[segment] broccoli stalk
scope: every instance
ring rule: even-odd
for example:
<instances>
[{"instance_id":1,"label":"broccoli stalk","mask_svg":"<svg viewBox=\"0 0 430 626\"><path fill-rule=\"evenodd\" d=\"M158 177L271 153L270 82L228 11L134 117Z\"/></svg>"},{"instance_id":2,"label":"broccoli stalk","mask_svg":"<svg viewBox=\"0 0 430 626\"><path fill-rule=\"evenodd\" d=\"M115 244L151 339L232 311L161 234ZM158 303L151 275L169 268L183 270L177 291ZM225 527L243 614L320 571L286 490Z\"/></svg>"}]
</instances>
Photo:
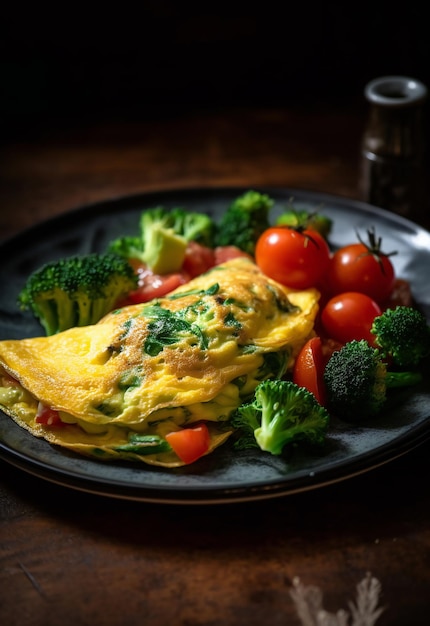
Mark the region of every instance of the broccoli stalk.
<instances>
[{"instance_id":1,"label":"broccoli stalk","mask_svg":"<svg viewBox=\"0 0 430 626\"><path fill-rule=\"evenodd\" d=\"M215 246L226 246L233 245L254 256L256 242L261 234L270 226L269 221L269 212L274 202L268 195L262 194L256 191L249 190L232 202L222 216L217 225L215 237Z\"/></svg>"},{"instance_id":2,"label":"broccoli stalk","mask_svg":"<svg viewBox=\"0 0 430 626\"><path fill-rule=\"evenodd\" d=\"M144 264L156 274L165 274L179 271L183 264L188 243L192 241L211 247L213 243L214 223L211 217L202 213L187 211L181 208L174 208L170 210L160 206L142 212L139 222L139 234L135 236L124 236L111 241L108 247L108 251L127 259L136 259Z\"/></svg>"},{"instance_id":3,"label":"broccoli stalk","mask_svg":"<svg viewBox=\"0 0 430 626\"><path fill-rule=\"evenodd\" d=\"M235 446L239 448L257 447L274 455L280 455L287 444L302 441L313 444L323 444L329 422L329 415L326 409L319 404L312 393L288 380L268 379L263 381L256 387L253 401L242 405L236 410L231 419L232 426L238 429L239 437Z\"/></svg>"},{"instance_id":4,"label":"broccoli stalk","mask_svg":"<svg viewBox=\"0 0 430 626\"><path fill-rule=\"evenodd\" d=\"M48 336L75 326L83 326L95 323L114 308L119 299L137 287L137 277L131 265L124 259L116 255L92 253L87 255L71 257L48 263L32 273L18 296L18 305L22 311L29 310L39 321Z\"/></svg>"},{"instance_id":5,"label":"broccoli stalk","mask_svg":"<svg viewBox=\"0 0 430 626\"><path fill-rule=\"evenodd\" d=\"M165 439L158 435L148 435L137 433L131 433L128 438L128 443L113 447L113 450L121 454L126 458L129 453L136 454L143 456L160 453L171 452L172 450L171 446Z\"/></svg>"},{"instance_id":6,"label":"broccoli stalk","mask_svg":"<svg viewBox=\"0 0 430 626\"><path fill-rule=\"evenodd\" d=\"M384 357L400 368L413 368L419 365L422 359L430 354L430 328L424 315L415 308L406 306L398 306L394 309L388 309L374 319L371 331L375 336L375 343L380 349Z\"/></svg>"},{"instance_id":7,"label":"broccoli stalk","mask_svg":"<svg viewBox=\"0 0 430 626\"><path fill-rule=\"evenodd\" d=\"M377 415L382 409L386 402L388 389L398 387L408 387L418 383L422 380L422 375L418 372L398 372L388 371L387 366L379 349L372 347L364 340L353 340L344 345L341 349L332 354L324 370L324 379L327 395L327 405L330 412L342 418L346 421L359 421Z\"/></svg>"}]
</instances>

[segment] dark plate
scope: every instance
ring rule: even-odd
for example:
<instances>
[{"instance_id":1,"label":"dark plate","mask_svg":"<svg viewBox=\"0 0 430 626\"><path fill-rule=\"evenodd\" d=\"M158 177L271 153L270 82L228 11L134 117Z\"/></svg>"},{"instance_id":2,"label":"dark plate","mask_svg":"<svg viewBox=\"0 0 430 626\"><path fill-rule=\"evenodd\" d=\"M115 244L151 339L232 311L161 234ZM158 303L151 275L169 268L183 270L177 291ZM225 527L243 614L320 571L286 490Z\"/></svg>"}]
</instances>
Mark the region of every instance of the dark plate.
<instances>
[{"instance_id":1,"label":"dark plate","mask_svg":"<svg viewBox=\"0 0 430 626\"><path fill-rule=\"evenodd\" d=\"M120 463L105 464L74 455L32 436L0 412L0 458L38 477L75 489L120 498L150 502L192 504L225 503L269 498L317 488L367 471L410 451L430 436L430 391L426 381L412 393L403 391L393 396L393 404L373 423L353 427L340 421L333 421L325 449L317 454L297 449L287 458L274 457L257 451L233 452L229 442L212 454L185 468L170 470ZM169 191L116 199L82 208L55 218L27 230L0 246L0 339L35 336L41 332L38 324L28 315L20 314L16 305L17 295L29 274L44 262L76 253L105 250L108 242L120 234L135 233L140 211L157 205L180 206L190 210L205 211L214 216L222 213L231 201L246 190L241 188L213 188ZM295 208L320 209L335 222L330 240L336 247L355 240L355 228L363 234L372 225L383 239L383 251L399 251L392 259L398 276L410 281L415 299L430 320L430 233L408 220L362 203L328 195L292 189L259 189L269 194L276 202L273 212L273 218L293 199ZM425 379L429 381L429 372L425 371Z\"/></svg>"}]
</instances>

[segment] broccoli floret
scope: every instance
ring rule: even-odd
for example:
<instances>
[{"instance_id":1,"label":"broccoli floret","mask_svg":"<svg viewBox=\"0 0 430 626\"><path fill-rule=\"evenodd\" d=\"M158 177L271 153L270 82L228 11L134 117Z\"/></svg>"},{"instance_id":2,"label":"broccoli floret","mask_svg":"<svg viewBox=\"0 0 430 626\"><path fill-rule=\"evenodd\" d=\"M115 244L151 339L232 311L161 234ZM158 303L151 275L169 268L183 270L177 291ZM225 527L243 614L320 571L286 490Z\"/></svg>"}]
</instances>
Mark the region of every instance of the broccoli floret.
<instances>
[{"instance_id":1,"label":"broccoli floret","mask_svg":"<svg viewBox=\"0 0 430 626\"><path fill-rule=\"evenodd\" d=\"M213 219L208 214L192 211L188 211L182 208L174 208L170 213L170 217L173 223L172 227L174 231L185 238L187 242L194 241L202 245L209 247L213 247L214 243L215 223Z\"/></svg>"},{"instance_id":2,"label":"broccoli floret","mask_svg":"<svg viewBox=\"0 0 430 626\"><path fill-rule=\"evenodd\" d=\"M125 259L113 254L91 254L71 257L48 263L31 274L18 297L19 309L31 311L44 328L47 335L52 335L75 326L83 326L96 323L106 314L112 310L118 300L137 287L137 277L132 267Z\"/></svg>"},{"instance_id":3,"label":"broccoli floret","mask_svg":"<svg viewBox=\"0 0 430 626\"><path fill-rule=\"evenodd\" d=\"M242 405L235 411L231 419L231 423L239 432L239 437L235 445L239 448L257 447L274 455L280 455L287 444L303 441L312 444L323 444L329 423L329 415L326 409L319 404L313 394L303 387L300 387L291 381L283 379L268 379L263 381L256 387L253 401Z\"/></svg>"},{"instance_id":4,"label":"broccoli floret","mask_svg":"<svg viewBox=\"0 0 430 626\"><path fill-rule=\"evenodd\" d=\"M115 254L127 260L135 259L142 261L142 239L138 236L123 236L111 241L108 247L108 253Z\"/></svg>"},{"instance_id":5,"label":"broccoli floret","mask_svg":"<svg viewBox=\"0 0 430 626\"><path fill-rule=\"evenodd\" d=\"M107 250L127 259L137 259L149 267L154 273L163 274L179 271L184 261L187 245L191 241L195 241L203 245L212 246L213 242L214 222L207 214L187 211L181 208L175 208L171 210L159 206L142 212L139 222L139 233L135 236L127 236L114 239L108 246Z\"/></svg>"},{"instance_id":6,"label":"broccoli floret","mask_svg":"<svg viewBox=\"0 0 430 626\"><path fill-rule=\"evenodd\" d=\"M374 319L371 331L375 336L375 343L381 350L385 358L391 359L393 365L403 368L413 368L419 365L422 359L430 354L430 328L424 315L413 307L399 305L393 309L388 309Z\"/></svg>"},{"instance_id":7,"label":"broccoli floret","mask_svg":"<svg viewBox=\"0 0 430 626\"><path fill-rule=\"evenodd\" d=\"M231 203L218 222L215 237L215 244L218 246L225 246L232 245L236 246L249 254L254 255L256 242L261 234L270 226L269 221L269 212L274 202L268 195L259 193L258 191L249 190Z\"/></svg>"},{"instance_id":8,"label":"broccoli floret","mask_svg":"<svg viewBox=\"0 0 430 626\"><path fill-rule=\"evenodd\" d=\"M327 395L328 408L331 413L335 414L346 421L356 422L377 415L385 405L387 397L387 390L391 388L412 386L422 380L422 375L418 372L389 372L379 349L372 347L366 340L354 340L349 342L332 354L324 370L324 379Z\"/></svg>"},{"instance_id":9,"label":"broccoli floret","mask_svg":"<svg viewBox=\"0 0 430 626\"><path fill-rule=\"evenodd\" d=\"M327 240L329 236L332 228L332 220L327 216L317 212L312 212L305 210L298 211L292 208L282 213L276 220L276 225L290 226L290 227L302 229L311 228L317 231Z\"/></svg>"}]
</instances>

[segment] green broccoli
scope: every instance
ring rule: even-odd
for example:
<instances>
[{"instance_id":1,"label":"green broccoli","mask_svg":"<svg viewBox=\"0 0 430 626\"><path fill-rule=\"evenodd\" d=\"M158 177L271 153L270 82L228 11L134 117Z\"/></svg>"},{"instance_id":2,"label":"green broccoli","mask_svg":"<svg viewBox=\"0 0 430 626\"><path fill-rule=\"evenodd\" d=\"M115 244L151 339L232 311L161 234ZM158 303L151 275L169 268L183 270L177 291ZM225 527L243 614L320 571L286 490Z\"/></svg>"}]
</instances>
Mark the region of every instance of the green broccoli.
<instances>
[{"instance_id":1,"label":"green broccoli","mask_svg":"<svg viewBox=\"0 0 430 626\"><path fill-rule=\"evenodd\" d=\"M127 460L129 453L143 456L160 453L171 452L172 448L166 439L158 435L148 435L137 433L130 433L127 443L115 446L111 449Z\"/></svg>"},{"instance_id":2,"label":"green broccoli","mask_svg":"<svg viewBox=\"0 0 430 626\"><path fill-rule=\"evenodd\" d=\"M402 368L413 368L419 365L422 359L430 354L430 328L424 315L413 307L399 305L393 309L388 309L374 319L371 331L375 336L375 344L379 347L385 358L390 359L393 365Z\"/></svg>"},{"instance_id":3,"label":"green broccoli","mask_svg":"<svg viewBox=\"0 0 430 626\"><path fill-rule=\"evenodd\" d=\"M259 193L258 191L249 190L232 202L222 216L217 224L215 238L215 246L222 246L234 245L249 254L254 255L256 242L261 234L270 226L269 219L269 212L274 202L268 195Z\"/></svg>"},{"instance_id":4,"label":"green broccoli","mask_svg":"<svg viewBox=\"0 0 430 626\"><path fill-rule=\"evenodd\" d=\"M422 379L422 375L418 372L398 372L388 371L386 364L379 349L372 347L366 340L354 340L347 343L332 354L324 370L324 379L327 395L327 406L330 412L347 421L355 422L377 415L382 409L386 402L388 389L396 387L407 387L419 383Z\"/></svg>"},{"instance_id":5,"label":"green broccoli","mask_svg":"<svg viewBox=\"0 0 430 626\"><path fill-rule=\"evenodd\" d=\"M209 247L213 246L213 239L215 226L214 222L210 216L202 213L187 211L182 208L174 208L170 210L160 206L142 212L139 222L139 233L135 236L124 236L111 241L108 247L108 251L127 259L137 259L149 267L154 273L163 274L179 271L183 264L188 243L193 241Z\"/></svg>"},{"instance_id":6,"label":"green broccoli","mask_svg":"<svg viewBox=\"0 0 430 626\"><path fill-rule=\"evenodd\" d=\"M208 214L193 211L189 211L182 208L175 208L170 211L169 215L172 222L172 227L176 233L184 237L187 242L194 241L202 245L209 247L213 247L214 243L215 223L213 219Z\"/></svg>"},{"instance_id":7,"label":"green broccoli","mask_svg":"<svg viewBox=\"0 0 430 626\"><path fill-rule=\"evenodd\" d=\"M319 404L313 394L303 387L300 387L291 381L283 379L267 379L258 384L252 401L242 405L235 411L231 418L231 425L237 429L239 434L235 447L242 449L253 447L257 447L274 455L280 455L286 445L300 441L315 444L323 444L329 423L329 415L326 409Z\"/></svg>"},{"instance_id":8,"label":"green broccoli","mask_svg":"<svg viewBox=\"0 0 430 626\"><path fill-rule=\"evenodd\" d=\"M285 211L277 217L275 224L278 225L288 226L300 229L311 228L317 231L327 240L329 236L332 228L332 220L327 216L317 212L312 212L305 210L298 211L293 208Z\"/></svg>"},{"instance_id":9,"label":"green broccoli","mask_svg":"<svg viewBox=\"0 0 430 626\"><path fill-rule=\"evenodd\" d=\"M137 276L129 263L124 259L112 254L91 253L91 254L71 257L48 263L32 273L18 296L18 304L21 310L30 310L43 326L47 335L52 335L72 327L89 325L98 322L102 317L113 309L117 301L137 287Z\"/></svg>"}]
</instances>

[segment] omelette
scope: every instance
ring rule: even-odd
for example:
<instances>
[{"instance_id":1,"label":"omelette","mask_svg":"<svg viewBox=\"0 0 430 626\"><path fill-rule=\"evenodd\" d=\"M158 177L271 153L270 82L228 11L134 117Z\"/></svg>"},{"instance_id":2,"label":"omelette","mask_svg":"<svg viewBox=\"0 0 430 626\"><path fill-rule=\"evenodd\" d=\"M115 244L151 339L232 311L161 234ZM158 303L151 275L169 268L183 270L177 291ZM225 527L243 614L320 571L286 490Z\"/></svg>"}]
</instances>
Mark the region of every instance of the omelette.
<instances>
[{"instance_id":1,"label":"omelette","mask_svg":"<svg viewBox=\"0 0 430 626\"><path fill-rule=\"evenodd\" d=\"M203 422L208 426L210 438L207 454L226 441L233 431L228 422L232 412L251 397L258 383L265 379L280 377L291 370L299 350L314 332L313 328L318 308L319 292L315 289L291 290L265 276L252 260L238 258L215 267L165 296L142 304L129 305L111 312L94 325L72 328L51 336L0 341L0 409L33 435L77 453L100 460L123 460L175 468L184 464L164 439L170 433ZM42 423L37 419L42 406L54 411L61 418L54 424Z\"/></svg>"}]
</instances>

